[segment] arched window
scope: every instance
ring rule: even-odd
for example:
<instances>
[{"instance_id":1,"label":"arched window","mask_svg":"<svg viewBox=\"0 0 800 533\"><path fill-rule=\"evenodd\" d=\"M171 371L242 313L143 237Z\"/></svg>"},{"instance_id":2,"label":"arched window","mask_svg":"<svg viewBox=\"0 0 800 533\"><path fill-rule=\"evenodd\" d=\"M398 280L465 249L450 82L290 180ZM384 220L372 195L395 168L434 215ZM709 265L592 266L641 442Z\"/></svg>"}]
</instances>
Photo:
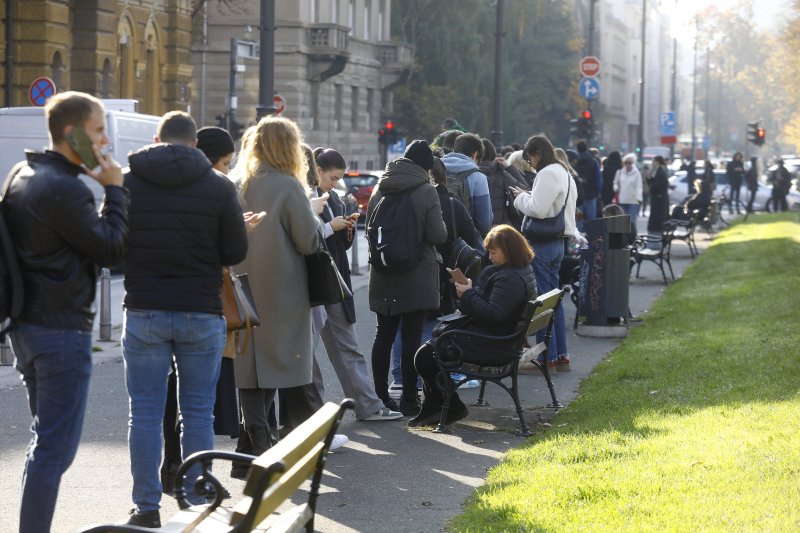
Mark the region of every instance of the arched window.
<instances>
[{"instance_id":1,"label":"arched window","mask_svg":"<svg viewBox=\"0 0 800 533\"><path fill-rule=\"evenodd\" d=\"M135 65L135 44L136 40L131 20L127 14L123 14L118 25L118 70L117 68L118 91L117 91L119 98L134 98Z\"/></svg>"},{"instance_id":2,"label":"arched window","mask_svg":"<svg viewBox=\"0 0 800 533\"><path fill-rule=\"evenodd\" d=\"M160 42L156 25L155 18L151 17L147 24L145 31L145 42L146 58L144 92L144 109L149 113L155 115L161 115L161 99L160 90L161 82L160 75L161 65Z\"/></svg>"}]
</instances>

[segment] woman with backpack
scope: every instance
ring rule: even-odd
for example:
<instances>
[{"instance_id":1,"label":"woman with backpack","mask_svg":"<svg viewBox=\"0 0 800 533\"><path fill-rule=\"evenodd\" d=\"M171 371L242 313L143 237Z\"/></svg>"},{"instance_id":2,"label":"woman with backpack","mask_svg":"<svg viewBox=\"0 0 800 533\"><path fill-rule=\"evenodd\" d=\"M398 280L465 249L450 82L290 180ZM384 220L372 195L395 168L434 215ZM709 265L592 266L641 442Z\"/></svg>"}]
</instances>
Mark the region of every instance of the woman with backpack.
<instances>
[{"instance_id":1,"label":"woman with backpack","mask_svg":"<svg viewBox=\"0 0 800 533\"><path fill-rule=\"evenodd\" d=\"M492 226L503 224L508 224L518 228L522 218L513 206L514 197L509 187L518 187L528 191L528 185L523 178L517 179L507 170L504 158L498 158L494 144L488 138L482 138L483 152L482 158L478 165L481 172L487 177L493 218Z\"/></svg>"},{"instance_id":2,"label":"woman with backpack","mask_svg":"<svg viewBox=\"0 0 800 533\"><path fill-rule=\"evenodd\" d=\"M394 411L398 410L409 417L419 412L417 393L417 375L413 362L414 354L421 343L422 332L427 312L440 306L437 254L435 247L447 241L447 233L437 192L430 182L429 172L434 166L434 157L427 141L415 140L408 147L403 157L389 163L383 176L376 185L368 205L366 229L370 251L369 307L377 316L377 328L371 356L375 391L386 407ZM389 397L388 383L391 349L401 320L403 391L399 406Z\"/></svg>"}]
</instances>

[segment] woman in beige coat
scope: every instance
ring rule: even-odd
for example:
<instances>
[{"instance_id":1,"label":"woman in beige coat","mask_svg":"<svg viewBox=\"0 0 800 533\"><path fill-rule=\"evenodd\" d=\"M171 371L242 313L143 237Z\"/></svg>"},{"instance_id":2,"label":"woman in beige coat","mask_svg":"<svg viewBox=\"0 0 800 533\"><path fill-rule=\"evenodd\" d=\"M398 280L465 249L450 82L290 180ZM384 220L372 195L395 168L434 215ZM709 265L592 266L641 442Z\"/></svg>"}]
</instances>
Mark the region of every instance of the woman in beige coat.
<instances>
[{"instance_id":1,"label":"woman in beige coat","mask_svg":"<svg viewBox=\"0 0 800 533\"><path fill-rule=\"evenodd\" d=\"M267 218L252 232L247 259L236 270L247 273L262 325L254 329L253 342L234 362L236 384L239 389L244 424L256 455L268 447L267 409L277 389L283 389L291 426L296 427L322 406L322 400L312 383L312 367L313 363L311 317L304 256L317 250L321 240L320 223L309 202L305 180L307 165L301 146L302 139L298 126L289 119L269 116L245 133L237 166L232 175L238 182L241 203L251 212L267 211Z\"/></svg>"}]
</instances>

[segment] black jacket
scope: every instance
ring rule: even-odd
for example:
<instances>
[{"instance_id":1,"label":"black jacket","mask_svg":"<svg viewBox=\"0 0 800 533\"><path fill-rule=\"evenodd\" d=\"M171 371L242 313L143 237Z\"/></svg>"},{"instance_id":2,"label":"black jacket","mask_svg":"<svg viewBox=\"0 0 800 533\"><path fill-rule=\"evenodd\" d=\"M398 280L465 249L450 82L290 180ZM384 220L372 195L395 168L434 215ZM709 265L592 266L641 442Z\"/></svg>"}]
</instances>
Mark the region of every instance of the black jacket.
<instances>
[{"instance_id":1,"label":"black jacket","mask_svg":"<svg viewBox=\"0 0 800 533\"><path fill-rule=\"evenodd\" d=\"M457 236L461 238L473 248L480 250L482 247L482 242L479 234L467 210L459 200L452 197L448 192L444 185L437 185L436 188L440 203L443 218L447 231L447 238L446 242L436 247L443 259L443 264L449 264L449 259L448 255L450 247Z\"/></svg>"},{"instance_id":2,"label":"black jacket","mask_svg":"<svg viewBox=\"0 0 800 533\"><path fill-rule=\"evenodd\" d=\"M7 179L14 179L3 203L4 213L18 255L25 288L24 308L18 320L46 327L91 331L94 319L93 307L98 270L96 265L110 266L120 261L125 254L128 229L128 194L122 187L105 186L105 199L100 216L96 211L94 196L88 187L77 178L82 169L57 152L27 152L27 164L19 166Z\"/></svg>"},{"instance_id":3,"label":"black jacket","mask_svg":"<svg viewBox=\"0 0 800 533\"><path fill-rule=\"evenodd\" d=\"M509 211L514 212L513 203L514 198L508 187L519 187L526 191L530 189L524 179L518 180L509 172L499 164L493 161L481 161L479 164L479 169L487 178L493 216L492 226L512 223L509 215Z\"/></svg>"},{"instance_id":4,"label":"black jacket","mask_svg":"<svg viewBox=\"0 0 800 533\"><path fill-rule=\"evenodd\" d=\"M209 161L199 149L177 144L156 144L145 147L129 156L130 170L125 177L125 184L131 194L129 252L124 269L126 294L124 305L132 309L179 311L222 314L220 295L222 266L236 265L245 258L247 250L247 236L240 205L232 182L212 169Z\"/></svg>"},{"instance_id":5,"label":"black jacket","mask_svg":"<svg viewBox=\"0 0 800 533\"><path fill-rule=\"evenodd\" d=\"M597 177L599 169L597 161L587 152L579 154L578 159L574 167L582 182L584 200L589 200L596 199L598 195Z\"/></svg>"},{"instance_id":6,"label":"black jacket","mask_svg":"<svg viewBox=\"0 0 800 533\"><path fill-rule=\"evenodd\" d=\"M485 332L491 335L506 335L512 333L517 325L526 302L537 297L537 289L533 270L529 265L519 269L491 265L483 270L473 289L465 292L460 299L458 308L462 313L475 319L466 329Z\"/></svg>"},{"instance_id":7,"label":"black jacket","mask_svg":"<svg viewBox=\"0 0 800 533\"><path fill-rule=\"evenodd\" d=\"M348 236L348 230L341 230L335 232L325 239L326 246L348 287L352 291L351 274L349 260L346 252L353 244L353 235ZM346 215L344 204L335 191L331 191L329 195L329 199L327 203L328 208L324 209L320 215L323 222L327 223L336 217ZM355 323L356 319L354 301L352 295L343 302L344 308L348 319L351 323ZM323 194L322 191L318 190L319 195Z\"/></svg>"}]
</instances>

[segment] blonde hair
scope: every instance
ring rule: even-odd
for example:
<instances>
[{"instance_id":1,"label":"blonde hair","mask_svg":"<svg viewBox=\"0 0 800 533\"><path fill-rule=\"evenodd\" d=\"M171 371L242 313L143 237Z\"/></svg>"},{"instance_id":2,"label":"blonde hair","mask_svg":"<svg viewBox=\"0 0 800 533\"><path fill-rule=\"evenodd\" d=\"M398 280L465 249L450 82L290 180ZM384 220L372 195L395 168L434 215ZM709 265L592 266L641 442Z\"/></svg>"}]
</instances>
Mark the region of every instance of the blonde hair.
<instances>
[{"instance_id":1,"label":"blonde hair","mask_svg":"<svg viewBox=\"0 0 800 533\"><path fill-rule=\"evenodd\" d=\"M556 158L568 172L573 177L577 175L577 171L571 166L568 160L568 157L564 149L556 146L555 151Z\"/></svg>"},{"instance_id":2,"label":"blonde hair","mask_svg":"<svg viewBox=\"0 0 800 533\"><path fill-rule=\"evenodd\" d=\"M534 170L524 159L522 150L518 150L513 152L508 156L507 161L509 164L514 166L521 171L526 172L535 172Z\"/></svg>"},{"instance_id":3,"label":"blonde hair","mask_svg":"<svg viewBox=\"0 0 800 533\"><path fill-rule=\"evenodd\" d=\"M268 116L261 119L258 124L249 128L243 135L240 151L236 167L232 172L232 177L239 180L241 196L244 196L252 179L265 175L268 170L273 169L294 177L303 188L307 190L306 176L308 171L308 163L302 149L303 138L299 128L295 122L287 118L272 116Z\"/></svg>"},{"instance_id":4,"label":"blonde hair","mask_svg":"<svg viewBox=\"0 0 800 533\"><path fill-rule=\"evenodd\" d=\"M629 160L635 165L637 161L637 157L635 153L627 153L622 159L623 164Z\"/></svg>"}]
</instances>

